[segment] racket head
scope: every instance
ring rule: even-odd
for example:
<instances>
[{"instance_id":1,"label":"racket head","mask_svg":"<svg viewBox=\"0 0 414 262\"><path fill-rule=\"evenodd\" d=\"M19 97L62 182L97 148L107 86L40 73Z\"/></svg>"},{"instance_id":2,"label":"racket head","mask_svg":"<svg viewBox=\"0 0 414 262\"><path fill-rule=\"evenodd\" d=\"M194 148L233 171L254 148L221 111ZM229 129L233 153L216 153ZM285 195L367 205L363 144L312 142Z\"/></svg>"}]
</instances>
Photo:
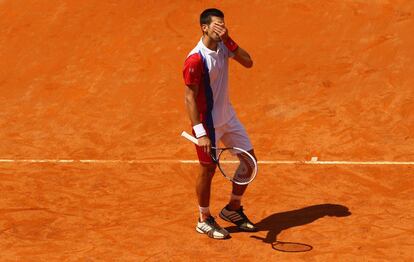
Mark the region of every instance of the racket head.
<instances>
[{"instance_id":1,"label":"racket head","mask_svg":"<svg viewBox=\"0 0 414 262\"><path fill-rule=\"evenodd\" d=\"M213 148L212 157L215 161L219 169L224 176L231 181L235 183L240 185L244 185L248 184L253 181L256 176L258 171L258 167L256 159L247 151L243 149L236 147L231 147L229 148Z\"/></svg>"}]
</instances>

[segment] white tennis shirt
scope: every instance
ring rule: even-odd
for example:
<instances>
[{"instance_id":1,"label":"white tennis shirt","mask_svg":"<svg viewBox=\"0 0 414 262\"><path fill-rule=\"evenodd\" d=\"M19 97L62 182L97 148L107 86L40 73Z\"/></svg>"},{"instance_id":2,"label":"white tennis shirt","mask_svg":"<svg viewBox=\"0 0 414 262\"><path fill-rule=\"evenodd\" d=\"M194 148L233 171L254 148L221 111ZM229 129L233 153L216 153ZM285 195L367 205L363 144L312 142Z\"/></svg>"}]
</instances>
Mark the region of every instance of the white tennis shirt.
<instances>
[{"instance_id":1,"label":"white tennis shirt","mask_svg":"<svg viewBox=\"0 0 414 262\"><path fill-rule=\"evenodd\" d=\"M201 39L193 50L189 53L185 62L183 72L186 85L193 84L197 84L201 93L197 99L197 104L200 114L206 114L210 109L215 128L221 126L228 122L235 114L235 112L229 98L228 87L228 64L229 58L234 56L222 42L219 42L216 51L208 49L204 44ZM212 105L212 111L211 109L208 105Z\"/></svg>"}]
</instances>

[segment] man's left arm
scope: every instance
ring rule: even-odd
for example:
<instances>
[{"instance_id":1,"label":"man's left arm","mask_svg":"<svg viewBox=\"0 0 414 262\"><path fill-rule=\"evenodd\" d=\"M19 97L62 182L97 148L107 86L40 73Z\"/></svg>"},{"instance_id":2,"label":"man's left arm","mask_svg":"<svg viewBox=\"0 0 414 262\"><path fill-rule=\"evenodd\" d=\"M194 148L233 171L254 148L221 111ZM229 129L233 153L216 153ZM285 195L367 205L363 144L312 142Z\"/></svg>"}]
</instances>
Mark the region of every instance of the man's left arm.
<instances>
[{"instance_id":1,"label":"man's left arm","mask_svg":"<svg viewBox=\"0 0 414 262\"><path fill-rule=\"evenodd\" d=\"M226 25L216 22L213 25L213 27L214 31L219 35L223 42L229 50L230 51L234 54L234 59L242 65L247 68L251 68L253 66L253 62L249 54L243 49L239 46L229 37L227 28L224 26Z\"/></svg>"},{"instance_id":2,"label":"man's left arm","mask_svg":"<svg viewBox=\"0 0 414 262\"><path fill-rule=\"evenodd\" d=\"M233 52L234 54L233 60L234 59L242 65L247 68L251 68L253 66L253 62L249 54L243 49L240 46Z\"/></svg>"}]
</instances>

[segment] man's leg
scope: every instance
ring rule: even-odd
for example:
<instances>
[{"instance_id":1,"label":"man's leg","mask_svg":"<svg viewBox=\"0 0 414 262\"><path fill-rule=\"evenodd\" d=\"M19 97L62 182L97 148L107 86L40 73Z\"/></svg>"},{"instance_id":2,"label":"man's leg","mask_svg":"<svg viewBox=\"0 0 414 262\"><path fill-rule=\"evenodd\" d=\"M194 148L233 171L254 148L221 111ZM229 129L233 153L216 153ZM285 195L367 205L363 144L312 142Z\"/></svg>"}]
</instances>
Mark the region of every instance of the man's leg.
<instances>
[{"instance_id":1,"label":"man's leg","mask_svg":"<svg viewBox=\"0 0 414 262\"><path fill-rule=\"evenodd\" d=\"M212 178L213 178L216 166L215 164L211 164L207 165L201 165L200 172L197 178L196 183L196 190L199 204L200 218L198 222L196 227L196 231L203 234L206 234L210 237L216 239L225 239L229 237L229 232L221 227L215 220L211 215L209 210L210 198L210 193Z\"/></svg>"},{"instance_id":2,"label":"man's leg","mask_svg":"<svg viewBox=\"0 0 414 262\"><path fill-rule=\"evenodd\" d=\"M230 210L236 210L240 209L241 203L241 199L244 193L247 188L248 184L246 185L239 185L233 182L232 185L232 192L231 197L229 202L228 207ZM252 150L248 151L256 160L257 162L257 159L254 153L254 152L253 148Z\"/></svg>"},{"instance_id":3,"label":"man's leg","mask_svg":"<svg viewBox=\"0 0 414 262\"><path fill-rule=\"evenodd\" d=\"M198 199L198 201L200 209L200 221L204 221L206 219L211 215L209 209L210 199L211 183L215 172L216 166L215 164L207 164L205 165L200 165L200 171L197 177L196 184L196 191Z\"/></svg>"},{"instance_id":4,"label":"man's leg","mask_svg":"<svg viewBox=\"0 0 414 262\"><path fill-rule=\"evenodd\" d=\"M225 220L233 223L237 225L240 230L251 232L254 232L258 230L256 226L252 223L244 213L243 208L241 205L241 199L248 185L239 185L233 182L232 188L232 192L230 200L228 204L224 207L220 213L220 217ZM248 151L252 156L256 159L253 149Z\"/></svg>"}]
</instances>

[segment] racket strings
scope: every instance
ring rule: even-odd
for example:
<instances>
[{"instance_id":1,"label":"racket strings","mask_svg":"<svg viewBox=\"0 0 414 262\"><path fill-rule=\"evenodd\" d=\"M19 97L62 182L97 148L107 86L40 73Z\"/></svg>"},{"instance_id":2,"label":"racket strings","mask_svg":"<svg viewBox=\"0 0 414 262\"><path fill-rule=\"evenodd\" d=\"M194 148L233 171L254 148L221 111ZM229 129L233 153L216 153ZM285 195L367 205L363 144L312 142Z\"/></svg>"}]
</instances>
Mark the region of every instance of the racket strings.
<instances>
[{"instance_id":1,"label":"racket strings","mask_svg":"<svg viewBox=\"0 0 414 262\"><path fill-rule=\"evenodd\" d=\"M242 183L246 183L250 182L253 177L254 179L255 171L255 163L252 158L244 153L234 149L228 149L222 151L219 155L219 165L221 170L226 177L235 182Z\"/></svg>"},{"instance_id":2,"label":"racket strings","mask_svg":"<svg viewBox=\"0 0 414 262\"><path fill-rule=\"evenodd\" d=\"M254 172L255 163L253 161L250 157L244 154L239 154L238 157L240 160L240 164L235 173L234 178L242 182L247 182L251 179Z\"/></svg>"}]
</instances>

